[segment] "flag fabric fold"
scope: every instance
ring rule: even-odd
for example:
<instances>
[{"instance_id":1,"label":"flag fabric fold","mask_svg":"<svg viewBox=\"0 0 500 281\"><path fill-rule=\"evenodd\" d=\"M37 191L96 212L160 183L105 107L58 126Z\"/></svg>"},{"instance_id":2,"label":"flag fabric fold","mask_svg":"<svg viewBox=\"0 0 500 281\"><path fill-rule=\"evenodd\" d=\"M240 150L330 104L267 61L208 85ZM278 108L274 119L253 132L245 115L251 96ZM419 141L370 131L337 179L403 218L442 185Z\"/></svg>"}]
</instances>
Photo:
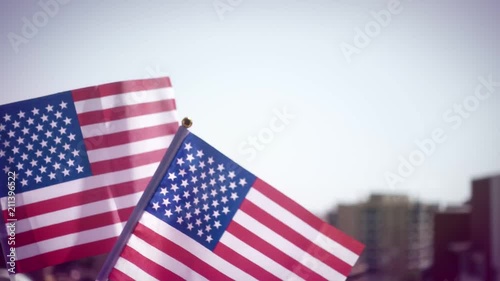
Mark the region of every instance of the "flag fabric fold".
<instances>
[{"instance_id":1,"label":"flag fabric fold","mask_svg":"<svg viewBox=\"0 0 500 281\"><path fill-rule=\"evenodd\" d=\"M305 280L345 280L362 252L364 246L321 220L273 187L241 167L185 128L180 127L168 151L159 166L98 276L97 281L113 280Z\"/></svg>"},{"instance_id":2,"label":"flag fabric fold","mask_svg":"<svg viewBox=\"0 0 500 281\"><path fill-rule=\"evenodd\" d=\"M109 252L165 153L178 127L175 100L170 78L165 77L118 82L69 91L0 106L0 177L2 218L7 227L1 229L3 250L6 255L14 249L15 257L14 269L9 272L26 272L85 257Z\"/></svg>"}]
</instances>

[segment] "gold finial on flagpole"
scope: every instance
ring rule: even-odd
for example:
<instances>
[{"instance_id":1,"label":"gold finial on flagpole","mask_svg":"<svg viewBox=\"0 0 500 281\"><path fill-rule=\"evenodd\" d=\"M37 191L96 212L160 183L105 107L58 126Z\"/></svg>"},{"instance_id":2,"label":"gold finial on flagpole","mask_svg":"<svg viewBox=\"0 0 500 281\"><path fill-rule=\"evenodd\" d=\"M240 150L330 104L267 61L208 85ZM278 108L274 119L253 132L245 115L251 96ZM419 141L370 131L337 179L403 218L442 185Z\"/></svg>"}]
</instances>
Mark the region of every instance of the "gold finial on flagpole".
<instances>
[{"instance_id":1,"label":"gold finial on flagpole","mask_svg":"<svg viewBox=\"0 0 500 281\"><path fill-rule=\"evenodd\" d=\"M182 122L182 126L186 128L190 128L191 127L193 123L191 119L187 117L183 118Z\"/></svg>"}]
</instances>

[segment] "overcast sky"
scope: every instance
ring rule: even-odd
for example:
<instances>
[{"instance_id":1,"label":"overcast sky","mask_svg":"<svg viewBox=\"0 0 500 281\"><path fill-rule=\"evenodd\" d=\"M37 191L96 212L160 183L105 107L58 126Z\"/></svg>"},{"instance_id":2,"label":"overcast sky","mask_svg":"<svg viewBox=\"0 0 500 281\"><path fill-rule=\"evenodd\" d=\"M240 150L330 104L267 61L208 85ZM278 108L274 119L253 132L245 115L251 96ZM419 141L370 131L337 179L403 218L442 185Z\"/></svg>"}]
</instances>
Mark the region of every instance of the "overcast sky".
<instances>
[{"instance_id":1,"label":"overcast sky","mask_svg":"<svg viewBox=\"0 0 500 281\"><path fill-rule=\"evenodd\" d=\"M38 1L3 1L0 5L0 63L2 70L2 104L88 86L116 81L169 75L175 88L179 115L193 117L192 131L240 164L314 212L321 212L339 202L353 202L366 198L372 191L407 194L416 199L439 203L459 203L469 198L471 179L500 173L500 36L499 3L481 1L368 1L346 0L252 1L248 0L90 1L62 1L46 7ZM25 27L28 23L35 25L35 31Z\"/></svg>"}]
</instances>

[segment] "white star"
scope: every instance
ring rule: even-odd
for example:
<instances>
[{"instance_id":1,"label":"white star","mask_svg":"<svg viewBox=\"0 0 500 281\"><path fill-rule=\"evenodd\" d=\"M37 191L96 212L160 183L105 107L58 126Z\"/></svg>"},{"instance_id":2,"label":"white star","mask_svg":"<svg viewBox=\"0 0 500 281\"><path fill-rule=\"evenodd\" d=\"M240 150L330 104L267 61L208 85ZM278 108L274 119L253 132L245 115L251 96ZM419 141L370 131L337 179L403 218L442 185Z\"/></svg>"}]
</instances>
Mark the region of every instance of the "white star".
<instances>
[{"instance_id":1,"label":"white star","mask_svg":"<svg viewBox=\"0 0 500 281\"><path fill-rule=\"evenodd\" d=\"M53 111L53 106L49 104L48 106L47 104L46 110L49 112Z\"/></svg>"},{"instance_id":2,"label":"white star","mask_svg":"<svg viewBox=\"0 0 500 281\"><path fill-rule=\"evenodd\" d=\"M213 168L209 168L209 172L208 172L211 177L215 172Z\"/></svg>"},{"instance_id":3,"label":"white star","mask_svg":"<svg viewBox=\"0 0 500 281\"><path fill-rule=\"evenodd\" d=\"M217 195L217 191L214 189L212 189L211 194L212 197L215 197Z\"/></svg>"},{"instance_id":4,"label":"white star","mask_svg":"<svg viewBox=\"0 0 500 281\"><path fill-rule=\"evenodd\" d=\"M19 152L19 148L15 146L12 150L14 154L18 154Z\"/></svg>"},{"instance_id":5,"label":"white star","mask_svg":"<svg viewBox=\"0 0 500 281\"><path fill-rule=\"evenodd\" d=\"M21 111L17 114L19 117L20 118L25 118L25 112Z\"/></svg>"},{"instance_id":6,"label":"white star","mask_svg":"<svg viewBox=\"0 0 500 281\"><path fill-rule=\"evenodd\" d=\"M46 172L46 168L47 167L43 166L39 168L40 172L41 174L42 172L42 174Z\"/></svg>"},{"instance_id":7,"label":"white star","mask_svg":"<svg viewBox=\"0 0 500 281\"><path fill-rule=\"evenodd\" d=\"M47 122L48 120L48 116L44 114L43 114L41 118L42 120L42 122Z\"/></svg>"},{"instance_id":8,"label":"white star","mask_svg":"<svg viewBox=\"0 0 500 281\"><path fill-rule=\"evenodd\" d=\"M198 187L193 187L193 191L192 191L195 195L199 192Z\"/></svg>"},{"instance_id":9,"label":"white star","mask_svg":"<svg viewBox=\"0 0 500 281\"><path fill-rule=\"evenodd\" d=\"M191 148L192 148L191 143L186 143L184 149L185 149L189 152Z\"/></svg>"},{"instance_id":10,"label":"white star","mask_svg":"<svg viewBox=\"0 0 500 281\"><path fill-rule=\"evenodd\" d=\"M70 133L68 137L70 141L74 141L76 136L72 133Z\"/></svg>"},{"instance_id":11,"label":"white star","mask_svg":"<svg viewBox=\"0 0 500 281\"><path fill-rule=\"evenodd\" d=\"M227 196L223 196L221 200L222 203L225 204L228 202Z\"/></svg>"},{"instance_id":12,"label":"white star","mask_svg":"<svg viewBox=\"0 0 500 281\"><path fill-rule=\"evenodd\" d=\"M239 184L242 186L245 186L247 184L246 179L242 178L239 180Z\"/></svg>"},{"instance_id":13,"label":"white star","mask_svg":"<svg viewBox=\"0 0 500 281\"><path fill-rule=\"evenodd\" d=\"M204 154L202 150L197 150L197 152L196 156L200 158L204 156Z\"/></svg>"},{"instance_id":14,"label":"white star","mask_svg":"<svg viewBox=\"0 0 500 281\"><path fill-rule=\"evenodd\" d=\"M4 147L9 147L10 145L9 141L5 140L3 143Z\"/></svg>"},{"instance_id":15,"label":"white star","mask_svg":"<svg viewBox=\"0 0 500 281\"><path fill-rule=\"evenodd\" d=\"M168 208L165 212L165 217L166 215L169 219L170 217L172 214L172 213Z\"/></svg>"},{"instance_id":16,"label":"white star","mask_svg":"<svg viewBox=\"0 0 500 281\"><path fill-rule=\"evenodd\" d=\"M5 166L3 170L6 174L10 172L10 170L8 166Z\"/></svg>"},{"instance_id":17,"label":"white star","mask_svg":"<svg viewBox=\"0 0 500 281\"><path fill-rule=\"evenodd\" d=\"M74 157L75 157L79 156L79 151L75 149L70 153L72 153Z\"/></svg>"},{"instance_id":18,"label":"white star","mask_svg":"<svg viewBox=\"0 0 500 281\"><path fill-rule=\"evenodd\" d=\"M181 158L177 158L177 164L179 165L183 165L184 163L183 159Z\"/></svg>"},{"instance_id":19,"label":"white star","mask_svg":"<svg viewBox=\"0 0 500 281\"><path fill-rule=\"evenodd\" d=\"M214 186L216 183L215 179L212 178L209 183L211 186Z\"/></svg>"},{"instance_id":20,"label":"white star","mask_svg":"<svg viewBox=\"0 0 500 281\"><path fill-rule=\"evenodd\" d=\"M208 160L208 162L210 165L214 163L213 157L209 157Z\"/></svg>"},{"instance_id":21,"label":"white star","mask_svg":"<svg viewBox=\"0 0 500 281\"><path fill-rule=\"evenodd\" d=\"M220 176L219 174L219 182L224 182L225 180L225 176L221 174Z\"/></svg>"},{"instance_id":22,"label":"white star","mask_svg":"<svg viewBox=\"0 0 500 281\"><path fill-rule=\"evenodd\" d=\"M178 217L177 219L177 223L182 224L183 220L182 217Z\"/></svg>"},{"instance_id":23,"label":"white star","mask_svg":"<svg viewBox=\"0 0 500 281\"><path fill-rule=\"evenodd\" d=\"M32 170L28 169L26 172L27 177L28 176L32 176Z\"/></svg>"},{"instance_id":24,"label":"white star","mask_svg":"<svg viewBox=\"0 0 500 281\"><path fill-rule=\"evenodd\" d=\"M199 166L202 170L205 166L205 165L204 161L200 161L199 164Z\"/></svg>"},{"instance_id":25,"label":"white star","mask_svg":"<svg viewBox=\"0 0 500 281\"><path fill-rule=\"evenodd\" d=\"M60 144L61 142L61 138L60 137L56 137L54 140L56 144Z\"/></svg>"},{"instance_id":26,"label":"white star","mask_svg":"<svg viewBox=\"0 0 500 281\"><path fill-rule=\"evenodd\" d=\"M229 187L230 188L233 190L237 187L235 182L230 182Z\"/></svg>"},{"instance_id":27,"label":"white star","mask_svg":"<svg viewBox=\"0 0 500 281\"><path fill-rule=\"evenodd\" d=\"M38 124L36 127L37 131L42 131L43 129L43 125L42 124Z\"/></svg>"},{"instance_id":28,"label":"white star","mask_svg":"<svg viewBox=\"0 0 500 281\"><path fill-rule=\"evenodd\" d=\"M57 119L62 118L62 113L58 111L54 114L56 118Z\"/></svg>"},{"instance_id":29,"label":"white star","mask_svg":"<svg viewBox=\"0 0 500 281\"><path fill-rule=\"evenodd\" d=\"M180 169L179 171L179 175L181 175L183 177L187 174L184 169Z\"/></svg>"},{"instance_id":30,"label":"white star","mask_svg":"<svg viewBox=\"0 0 500 281\"><path fill-rule=\"evenodd\" d=\"M23 144L24 142L24 138L18 137L17 141L19 145L20 144Z\"/></svg>"},{"instance_id":31,"label":"white star","mask_svg":"<svg viewBox=\"0 0 500 281\"><path fill-rule=\"evenodd\" d=\"M42 181L42 178L40 176L36 176L35 179L36 183L38 183Z\"/></svg>"},{"instance_id":32,"label":"white star","mask_svg":"<svg viewBox=\"0 0 500 281\"><path fill-rule=\"evenodd\" d=\"M227 189L225 185L222 185L220 189L221 192L224 193L228 190Z\"/></svg>"},{"instance_id":33,"label":"white star","mask_svg":"<svg viewBox=\"0 0 500 281\"><path fill-rule=\"evenodd\" d=\"M53 120L54 121L51 121L50 125L52 128L56 128L57 126L57 122Z\"/></svg>"},{"instance_id":34,"label":"white star","mask_svg":"<svg viewBox=\"0 0 500 281\"><path fill-rule=\"evenodd\" d=\"M196 165L189 165L189 171L193 173L197 170L195 166Z\"/></svg>"},{"instance_id":35,"label":"white star","mask_svg":"<svg viewBox=\"0 0 500 281\"><path fill-rule=\"evenodd\" d=\"M21 163L19 163L16 165L18 170L22 170L23 168L23 164Z\"/></svg>"},{"instance_id":36,"label":"white star","mask_svg":"<svg viewBox=\"0 0 500 281\"><path fill-rule=\"evenodd\" d=\"M202 183L201 187L204 191L207 187L207 184L206 183Z\"/></svg>"},{"instance_id":37,"label":"white star","mask_svg":"<svg viewBox=\"0 0 500 281\"><path fill-rule=\"evenodd\" d=\"M177 179L176 178L175 173L169 173L168 179L173 180Z\"/></svg>"},{"instance_id":38,"label":"white star","mask_svg":"<svg viewBox=\"0 0 500 281\"><path fill-rule=\"evenodd\" d=\"M52 146L51 147L49 150L51 154L55 153L56 152L56 148Z\"/></svg>"},{"instance_id":39,"label":"white star","mask_svg":"<svg viewBox=\"0 0 500 281\"><path fill-rule=\"evenodd\" d=\"M28 155L25 153L23 153L21 157L22 159L22 160L26 161L28 159Z\"/></svg>"},{"instance_id":40,"label":"white star","mask_svg":"<svg viewBox=\"0 0 500 281\"><path fill-rule=\"evenodd\" d=\"M0 158L3 157L5 157L6 153L5 155L6 152L4 150L0 150Z\"/></svg>"},{"instance_id":41,"label":"white star","mask_svg":"<svg viewBox=\"0 0 500 281\"><path fill-rule=\"evenodd\" d=\"M232 179L235 177L235 172L234 171L230 171L228 175L229 178Z\"/></svg>"},{"instance_id":42,"label":"white star","mask_svg":"<svg viewBox=\"0 0 500 281\"><path fill-rule=\"evenodd\" d=\"M220 226L221 228L221 224L220 221L215 221L214 226L214 227L218 229Z\"/></svg>"},{"instance_id":43,"label":"white star","mask_svg":"<svg viewBox=\"0 0 500 281\"><path fill-rule=\"evenodd\" d=\"M172 184L171 187L171 189L175 192L180 188L176 185L178 184Z\"/></svg>"},{"instance_id":44,"label":"white star","mask_svg":"<svg viewBox=\"0 0 500 281\"><path fill-rule=\"evenodd\" d=\"M201 212L199 208L196 208L194 212L194 214L198 216Z\"/></svg>"},{"instance_id":45,"label":"white star","mask_svg":"<svg viewBox=\"0 0 500 281\"><path fill-rule=\"evenodd\" d=\"M182 212L182 208L180 206L176 206L175 208L175 212L180 213Z\"/></svg>"},{"instance_id":46,"label":"white star","mask_svg":"<svg viewBox=\"0 0 500 281\"><path fill-rule=\"evenodd\" d=\"M211 230L211 226L210 225L206 225L205 229L207 233L208 232Z\"/></svg>"},{"instance_id":47,"label":"white star","mask_svg":"<svg viewBox=\"0 0 500 281\"><path fill-rule=\"evenodd\" d=\"M152 207L155 211L159 210L157 209L160 208L160 204L159 206L158 202L154 202Z\"/></svg>"},{"instance_id":48,"label":"white star","mask_svg":"<svg viewBox=\"0 0 500 281\"><path fill-rule=\"evenodd\" d=\"M207 242L209 243L213 240L211 236L212 235L208 235L206 239Z\"/></svg>"},{"instance_id":49,"label":"white star","mask_svg":"<svg viewBox=\"0 0 500 281\"><path fill-rule=\"evenodd\" d=\"M42 147L43 148L47 146L47 141L43 140L44 141L40 141L42 142L40 143Z\"/></svg>"},{"instance_id":50,"label":"white star","mask_svg":"<svg viewBox=\"0 0 500 281\"><path fill-rule=\"evenodd\" d=\"M5 125L4 124L0 124L0 131L4 131L5 129Z\"/></svg>"},{"instance_id":51,"label":"white star","mask_svg":"<svg viewBox=\"0 0 500 281\"><path fill-rule=\"evenodd\" d=\"M57 163L53 164L54 170L56 170L60 169L60 163L55 162Z\"/></svg>"},{"instance_id":52,"label":"white star","mask_svg":"<svg viewBox=\"0 0 500 281\"><path fill-rule=\"evenodd\" d=\"M203 231L202 230L198 230L197 235L201 237L203 235Z\"/></svg>"},{"instance_id":53,"label":"white star","mask_svg":"<svg viewBox=\"0 0 500 281\"><path fill-rule=\"evenodd\" d=\"M216 208L218 205L219 207L219 204L217 200L213 200L212 205L212 206Z\"/></svg>"},{"instance_id":54,"label":"white star","mask_svg":"<svg viewBox=\"0 0 500 281\"><path fill-rule=\"evenodd\" d=\"M74 166L74 160L70 159L67 161L67 165L70 167Z\"/></svg>"},{"instance_id":55,"label":"white star","mask_svg":"<svg viewBox=\"0 0 500 281\"><path fill-rule=\"evenodd\" d=\"M37 141L38 139L38 135L34 134L31 136L32 141Z\"/></svg>"},{"instance_id":56,"label":"white star","mask_svg":"<svg viewBox=\"0 0 500 281\"><path fill-rule=\"evenodd\" d=\"M201 219L196 219L195 225L196 224L198 226L200 226L202 223Z\"/></svg>"},{"instance_id":57,"label":"white star","mask_svg":"<svg viewBox=\"0 0 500 281\"><path fill-rule=\"evenodd\" d=\"M204 214L204 219L205 221L209 221L210 220L210 216L206 214L205 216Z\"/></svg>"},{"instance_id":58,"label":"white star","mask_svg":"<svg viewBox=\"0 0 500 281\"><path fill-rule=\"evenodd\" d=\"M51 158L48 156L46 156L44 160L46 163L46 164L51 162Z\"/></svg>"},{"instance_id":59,"label":"white star","mask_svg":"<svg viewBox=\"0 0 500 281\"><path fill-rule=\"evenodd\" d=\"M59 131L61 135L66 134L66 128L61 127L59 130Z\"/></svg>"},{"instance_id":60,"label":"white star","mask_svg":"<svg viewBox=\"0 0 500 281\"><path fill-rule=\"evenodd\" d=\"M194 198L193 202L196 206L199 202L199 199L198 198Z\"/></svg>"},{"instance_id":61,"label":"white star","mask_svg":"<svg viewBox=\"0 0 500 281\"><path fill-rule=\"evenodd\" d=\"M67 125L69 125L71 123L71 119L67 117L62 121Z\"/></svg>"},{"instance_id":62,"label":"white star","mask_svg":"<svg viewBox=\"0 0 500 281\"><path fill-rule=\"evenodd\" d=\"M34 118L33 120L30 116L30 119L29 117L27 121L28 125L33 125L34 123Z\"/></svg>"},{"instance_id":63,"label":"white star","mask_svg":"<svg viewBox=\"0 0 500 281\"><path fill-rule=\"evenodd\" d=\"M217 171L218 169L221 173L224 169L224 168L223 164L219 164L217 168Z\"/></svg>"},{"instance_id":64,"label":"white star","mask_svg":"<svg viewBox=\"0 0 500 281\"><path fill-rule=\"evenodd\" d=\"M169 198L165 198L164 200L163 198L163 203L162 204L166 206L167 208L170 203L171 205L171 203Z\"/></svg>"},{"instance_id":65,"label":"white star","mask_svg":"<svg viewBox=\"0 0 500 281\"><path fill-rule=\"evenodd\" d=\"M190 208L191 207L191 203L189 201L185 203L185 207L184 207L186 210ZM192 216L190 215L192 214L188 213L189 214L189 218L188 219Z\"/></svg>"},{"instance_id":66,"label":"white star","mask_svg":"<svg viewBox=\"0 0 500 281\"><path fill-rule=\"evenodd\" d=\"M52 132L50 131L46 131L45 134L47 138L53 137L52 136Z\"/></svg>"},{"instance_id":67,"label":"white star","mask_svg":"<svg viewBox=\"0 0 500 281\"><path fill-rule=\"evenodd\" d=\"M182 180L181 185L181 186L186 187L188 186L188 181L186 180Z\"/></svg>"},{"instance_id":68,"label":"white star","mask_svg":"<svg viewBox=\"0 0 500 281\"><path fill-rule=\"evenodd\" d=\"M177 195L174 195L174 197L173 201L175 201L177 203L181 200L179 195L175 194Z\"/></svg>"},{"instance_id":69,"label":"white star","mask_svg":"<svg viewBox=\"0 0 500 281\"><path fill-rule=\"evenodd\" d=\"M35 153L37 157L41 157L42 155L42 151L38 150L35 152Z\"/></svg>"},{"instance_id":70,"label":"white star","mask_svg":"<svg viewBox=\"0 0 500 281\"><path fill-rule=\"evenodd\" d=\"M78 173L84 172L83 171L83 166L82 168L79 164L77 167L78 168L76 168Z\"/></svg>"},{"instance_id":71,"label":"white star","mask_svg":"<svg viewBox=\"0 0 500 281\"><path fill-rule=\"evenodd\" d=\"M191 178L191 182L193 183L196 183L198 180L196 176L194 176Z\"/></svg>"},{"instance_id":72,"label":"white star","mask_svg":"<svg viewBox=\"0 0 500 281\"><path fill-rule=\"evenodd\" d=\"M162 186L160 193L161 194L164 196L168 193L167 188L163 187Z\"/></svg>"},{"instance_id":73,"label":"white star","mask_svg":"<svg viewBox=\"0 0 500 281\"><path fill-rule=\"evenodd\" d=\"M61 153L60 152L58 156L60 160L66 159L65 158L65 154Z\"/></svg>"},{"instance_id":74,"label":"white star","mask_svg":"<svg viewBox=\"0 0 500 281\"><path fill-rule=\"evenodd\" d=\"M190 195L188 191L184 191L183 196L184 198L188 198Z\"/></svg>"},{"instance_id":75,"label":"white star","mask_svg":"<svg viewBox=\"0 0 500 281\"><path fill-rule=\"evenodd\" d=\"M12 164L14 162L14 158L11 156L10 156L7 161L10 163L8 164Z\"/></svg>"},{"instance_id":76,"label":"white star","mask_svg":"<svg viewBox=\"0 0 500 281\"><path fill-rule=\"evenodd\" d=\"M231 193L231 199L236 200L238 198L239 198L237 194L238 193L233 193L235 192Z\"/></svg>"},{"instance_id":77,"label":"white star","mask_svg":"<svg viewBox=\"0 0 500 281\"><path fill-rule=\"evenodd\" d=\"M35 108L32 110L33 115L38 115L39 113L39 109Z\"/></svg>"},{"instance_id":78,"label":"white star","mask_svg":"<svg viewBox=\"0 0 500 281\"><path fill-rule=\"evenodd\" d=\"M64 175L65 176L69 176L70 171L69 170L65 168L62 172Z\"/></svg>"},{"instance_id":79,"label":"white star","mask_svg":"<svg viewBox=\"0 0 500 281\"><path fill-rule=\"evenodd\" d=\"M67 103L63 101L60 101L62 102L58 105L62 108L60 109L63 109L67 108Z\"/></svg>"},{"instance_id":80,"label":"white star","mask_svg":"<svg viewBox=\"0 0 500 281\"><path fill-rule=\"evenodd\" d=\"M14 128L19 128L20 126L20 122L18 122L17 120L14 122L13 123Z\"/></svg>"},{"instance_id":81,"label":"white star","mask_svg":"<svg viewBox=\"0 0 500 281\"><path fill-rule=\"evenodd\" d=\"M230 211L228 207L223 207L222 213L223 212L226 216L227 214L227 213L231 212Z\"/></svg>"},{"instance_id":82,"label":"white star","mask_svg":"<svg viewBox=\"0 0 500 281\"><path fill-rule=\"evenodd\" d=\"M23 134L28 134L29 133L29 129L26 127L22 129Z\"/></svg>"},{"instance_id":83,"label":"white star","mask_svg":"<svg viewBox=\"0 0 500 281\"><path fill-rule=\"evenodd\" d=\"M51 179L55 179L56 175L56 174L52 172L49 174L49 178Z\"/></svg>"},{"instance_id":84,"label":"white star","mask_svg":"<svg viewBox=\"0 0 500 281\"><path fill-rule=\"evenodd\" d=\"M68 144L64 144L63 146L64 150L69 150L70 149L70 145Z\"/></svg>"},{"instance_id":85,"label":"white star","mask_svg":"<svg viewBox=\"0 0 500 281\"><path fill-rule=\"evenodd\" d=\"M11 130L8 132L9 137L11 137L11 138L15 136L15 132Z\"/></svg>"},{"instance_id":86,"label":"white star","mask_svg":"<svg viewBox=\"0 0 500 281\"><path fill-rule=\"evenodd\" d=\"M12 116L6 113L3 118L4 118L4 119L6 122L12 120L10 119L11 117Z\"/></svg>"},{"instance_id":87,"label":"white star","mask_svg":"<svg viewBox=\"0 0 500 281\"><path fill-rule=\"evenodd\" d=\"M188 223L187 229L191 231L193 228L193 224L192 223Z\"/></svg>"},{"instance_id":88,"label":"white star","mask_svg":"<svg viewBox=\"0 0 500 281\"><path fill-rule=\"evenodd\" d=\"M186 156L187 160L188 161L191 163L194 159L194 156L191 154L187 154L187 158Z\"/></svg>"}]
</instances>

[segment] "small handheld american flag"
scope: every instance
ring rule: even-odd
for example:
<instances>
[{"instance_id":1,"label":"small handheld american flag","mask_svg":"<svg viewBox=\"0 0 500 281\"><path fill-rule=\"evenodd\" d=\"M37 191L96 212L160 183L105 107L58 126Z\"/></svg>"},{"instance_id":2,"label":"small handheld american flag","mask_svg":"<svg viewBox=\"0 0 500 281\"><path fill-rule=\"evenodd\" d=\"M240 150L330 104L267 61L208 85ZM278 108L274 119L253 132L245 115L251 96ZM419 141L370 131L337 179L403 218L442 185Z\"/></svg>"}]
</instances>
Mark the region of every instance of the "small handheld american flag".
<instances>
[{"instance_id":1,"label":"small handheld american flag","mask_svg":"<svg viewBox=\"0 0 500 281\"><path fill-rule=\"evenodd\" d=\"M170 147L145 191L99 275L97 280L303 280L345 280L362 251L363 245L330 226L287 197L228 158L207 143L184 128L180 127Z\"/></svg>"}]
</instances>

